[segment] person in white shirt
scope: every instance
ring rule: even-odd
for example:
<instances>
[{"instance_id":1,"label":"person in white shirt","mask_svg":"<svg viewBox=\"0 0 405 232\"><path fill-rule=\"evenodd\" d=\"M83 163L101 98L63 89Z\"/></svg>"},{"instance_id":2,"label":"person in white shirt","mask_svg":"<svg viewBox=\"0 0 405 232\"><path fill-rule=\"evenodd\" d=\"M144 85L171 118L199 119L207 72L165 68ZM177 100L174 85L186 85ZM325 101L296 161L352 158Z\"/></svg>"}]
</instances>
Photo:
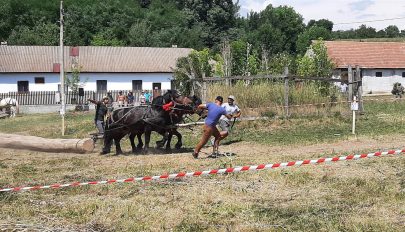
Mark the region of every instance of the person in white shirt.
<instances>
[{"instance_id":1,"label":"person in white shirt","mask_svg":"<svg viewBox=\"0 0 405 232\"><path fill-rule=\"evenodd\" d=\"M238 106L234 103L235 101L235 97L231 94L228 98L228 103L224 103L220 106L225 109L227 114L235 116L233 120L237 120L235 119L241 116L241 112ZM222 140L228 136L233 125L234 121L232 121L224 116L222 116L219 120L218 124L221 130L220 131L220 140Z\"/></svg>"}]
</instances>

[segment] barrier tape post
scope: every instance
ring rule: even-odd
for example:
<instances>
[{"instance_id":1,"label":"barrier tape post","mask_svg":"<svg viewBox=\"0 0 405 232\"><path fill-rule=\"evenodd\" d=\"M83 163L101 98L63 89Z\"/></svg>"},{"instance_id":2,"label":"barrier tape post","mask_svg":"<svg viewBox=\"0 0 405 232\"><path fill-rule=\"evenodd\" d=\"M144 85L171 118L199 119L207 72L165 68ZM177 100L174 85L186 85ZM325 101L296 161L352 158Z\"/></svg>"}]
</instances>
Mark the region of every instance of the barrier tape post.
<instances>
[{"instance_id":1,"label":"barrier tape post","mask_svg":"<svg viewBox=\"0 0 405 232\"><path fill-rule=\"evenodd\" d=\"M134 178L130 178L118 180L90 181L92 182L75 182L67 184L55 184L44 186L21 187L5 188L0 189L0 192L15 192L31 190L48 189L57 189L65 187L70 187L90 185L135 182L140 181L161 180L176 179L186 177L192 177L212 175L228 173L234 173L246 171L255 171L267 169L282 168L296 166L300 166L310 164L316 164L349 160L355 160L364 158L368 158L384 156L389 155L398 155L405 152L405 148L401 150L392 150L384 152L376 152L367 154L353 155L329 158L321 158L314 160L293 161L289 162L282 163L268 164L263 164L252 166L246 166L231 168L218 169L202 171L189 172L185 173L183 172L171 174L166 174L158 176L147 176Z\"/></svg>"}]
</instances>

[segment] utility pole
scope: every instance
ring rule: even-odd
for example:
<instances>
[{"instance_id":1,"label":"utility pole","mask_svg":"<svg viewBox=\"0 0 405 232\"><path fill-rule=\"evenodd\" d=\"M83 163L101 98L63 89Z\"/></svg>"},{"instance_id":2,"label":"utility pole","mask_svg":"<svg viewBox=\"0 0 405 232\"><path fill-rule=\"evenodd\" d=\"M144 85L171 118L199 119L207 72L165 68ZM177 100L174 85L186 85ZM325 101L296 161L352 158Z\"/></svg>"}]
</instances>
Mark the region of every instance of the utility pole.
<instances>
[{"instance_id":1,"label":"utility pole","mask_svg":"<svg viewBox=\"0 0 405 232\"><path fill-rule=\"evenodd\" d=\"M59 56L60 64L60 80L61 86L60 90L61 100L61 107L60 112L62 119L62 136L66 135L65 134L65 113L66 109L65 102L65 89L64 70L64 53L63 34L64 31L63 26L64 23L63 18L63 13L64 15L63 8L63 0L61 0L60 3L60 58Z\"/></svg>"}]
</instances>

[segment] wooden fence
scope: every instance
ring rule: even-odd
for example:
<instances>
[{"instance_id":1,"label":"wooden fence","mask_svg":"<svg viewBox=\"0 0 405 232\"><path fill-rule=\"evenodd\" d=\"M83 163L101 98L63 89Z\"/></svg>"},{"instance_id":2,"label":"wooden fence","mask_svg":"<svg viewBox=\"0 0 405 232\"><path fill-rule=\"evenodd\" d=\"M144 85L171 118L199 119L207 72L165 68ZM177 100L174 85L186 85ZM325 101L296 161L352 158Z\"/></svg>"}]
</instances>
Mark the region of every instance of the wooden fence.
<instances>
[{"instance_id":1,"label":"wooden fence","mask_svg":"<svg viewBox=\"0 0 405 232\"><path fill-rule=\"evenodd\" d=\"M49 105L60 104L60 95L58 91L37 91L33 92L18 92L0 93L0 97L1 99L9 97L17 99L20 105ZM83 104L88 103L87 99L91 99L100 100L107 95L107 91L102 92L88 91L84 91L84 96L79 96L79 94L75 94L72 91L66 92L66 99L65 97L66 104ZM135 103L140 101L141 91L133 91L134 99ZM110 91L115 102L118 94L121 90L114 90ZM155 96L156 95L162 94L167 91L163 91L155 92ZM122 90L123 94L127 95L128 90Z\"/></svg>"}]
</instances>

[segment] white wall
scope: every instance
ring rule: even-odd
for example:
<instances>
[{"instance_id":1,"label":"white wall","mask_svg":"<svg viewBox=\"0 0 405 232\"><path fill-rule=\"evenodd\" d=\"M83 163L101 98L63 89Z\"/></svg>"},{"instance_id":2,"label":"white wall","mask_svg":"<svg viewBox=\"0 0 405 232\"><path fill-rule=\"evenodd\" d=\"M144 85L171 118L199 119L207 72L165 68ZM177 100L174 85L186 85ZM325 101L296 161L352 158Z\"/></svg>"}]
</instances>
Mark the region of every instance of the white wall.
<instances>
[{"instance_id":1,"label":"white wall","mask_svg":"<svg viewBox=\"0 0 405 232\"><path fill-rule=\"evenodd\" d=\"M161 83L161 89L170 89L171 85L172 73L81 73L80 76L82 81L86 81L83 86L84 90L96 91L96 80L107 80L107 90L132 90L132 80L142 80L142 88L146 90L152 90L152 83ZM29 91L57 91L59 82L59 73L0 73L0 93L17 92L17 81L29 81ZM35 77L45 77L45 84L35 84Z\"/></svg>"},{"instance_id":2,"label":"white wall","mask_svg":"<svg viewBox=\"0 0 405 232\"><path fill-rule=\"evenodd\" d=\"M402 77L402 72L405 72L405 69L363 69L362 73L363 75L363 94L374 93L390 93L393 87L393 83L399 82L405 86L405 78ZM376 72L382 72L382 77L376 77Z\"/></svg>"}]
</instances>

